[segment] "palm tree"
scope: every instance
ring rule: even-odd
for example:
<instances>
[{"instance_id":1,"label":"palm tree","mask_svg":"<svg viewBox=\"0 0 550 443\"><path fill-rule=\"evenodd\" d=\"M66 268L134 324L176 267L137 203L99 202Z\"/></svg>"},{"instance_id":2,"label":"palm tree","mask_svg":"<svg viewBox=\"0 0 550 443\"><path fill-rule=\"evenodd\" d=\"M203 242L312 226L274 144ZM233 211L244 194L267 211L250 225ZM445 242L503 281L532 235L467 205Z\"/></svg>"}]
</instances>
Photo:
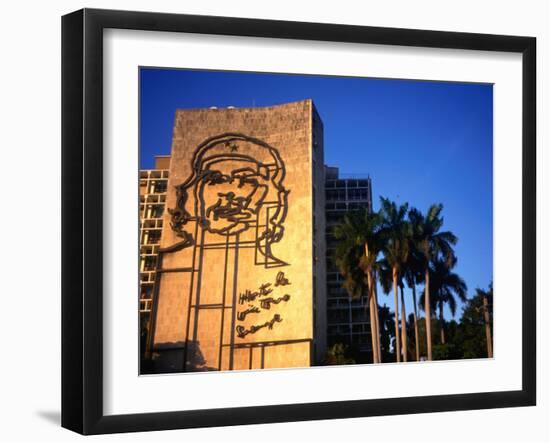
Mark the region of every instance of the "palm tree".
<instances>
[{"instance_id":1,"label":"palm tree","mask_svg":"<svg viewBox=\"0 0 550 443\"><path fill-rule=\"evenodd\" d=\"M402 336L401 341L402 343L403 361L406 362L408 361L408 346L407 333L406 306L404 296L404 285L402 280L399 285L400 286L401 302L401 332Z\"/></svg>"},{"instance_id":2,"label":"palm tree","mask_svg":"<svg viewBox=\"0 0 550 443\"><path fill-rule=\"evenodd\" d=\"M392 267L384 256L378 263L378 280L385 295L388 295L393 289L393 274ZM394 314L392 314L393 339L394 339L393 347L396 354L396 361L400 361L400 354L401 338L399 332L399 321L398 310L396 307Z\"/></svg>"},{"instance_id":3,"label":"palm tree","mask_svg":"<svg viewBox=\"0 0 550 443\"><path fill-rule=\"evenodd\" d=\"M383 239L380 234L381 226L381 215L377 212L373 213L366 209L347 213L344 217L343 222L334 227L334 236L339 242L335 252L335 262L344 278L344 286L352 297L359 297L367 291L370 317L373 357L373 363L381 363L380 340L380 331L378 309L375 293L375 270L379 253L383 246Z\"/></svg>"},{"instance_id":4,"label":"palm tree","mask_svg":"<svg viewBox=\"0 0 550 443\"><path fill-rule=\"evenodd\" d=\"M410 238L410 247L409 258L404 268L404 278L408 287L412 290L413 306L413 318L415 342L415 351L416 361L420 361L419 342L419 335L417 305L416 288L416 284L421 283L424 279L422 270L421 261L418 257L418 253L414 250L415 244L415 237L414 239L415 226L411 225L412 234Z\"/></svg>"},{"instance_id":5,"label":"palm tree","mask_svg":"<svg viewBox=\"0 0 550 443\"><path fill-rule=\"evenodd\" d=\"M428 360L432 360L431 310L429 265L436 257L441 256L450 265L455 258L454 252L452 246L456 244L457 238L454 234L448 231L439 232L444 222L441 216L443 205L438 204L430 206L425 216L418 210L414 208L409 211L409 218L411 225L415 227L414 237L415 239L415 246L419 253L418 256L421 261L425 277L425 300L426 324L426 332Z\"/></svg>"},{"instance_id":6,"label":"palm tree","mask_svg":"<svg viewBox=\"0 0 550 443\"><path fill-rule=\"evenodd\" d=\"M493 358L492 340L491 325L491 319L493 300L493 286L492 281L489 286L489 290L487 291L477 288L476 290L477 296L482 298L483 302L484 323L485 323L486 340L487 352L488 358Z\"/></svg>"},{"instance_id":7,"label":"palm tree","mask_svg":"<svg viewBox=\"0 0 550 443\"><path fill-rule=\"evenodd\" d=\"M372 303L374 304L376 315L375 314L376 330L377 349L378 355L378 362L381 363L382 362L381 339L381 329L380 310L380 306L378 302L378 297L377 284L376 284L378 277L378 263L376 260L371 267L372 271L371 284L372 297L373 299Z\"/></svg>"},{"instance_id":8,"label":"palm tree","mask_svg":"<svg viewBox=\"0 0 550 443\"><path fill-rule=\"evenodd\" d=\"M414 325L415 347L415 353L416 361L420 361L418 315L417 308L416 285L422 283L424 279L423 256L417 247L419 243L419 233L421 233L421 227L417 224L419 220L413 217L413 220L409 215L409 225L410 225L408 241L409 241L409 252L407 261L403 267L403 275L408 287L412 290L413 306L413 311L412 318Z\"/></svg>"},{"instance_id":9,"label":"palm tree","mask_svg":"<svg viewBox=\"0 0 550 443\"><path fill-rule=\"evenodd\" d=\"M441 344L445 344L445 338L443 308L447 303L453 316L456 314L456 303L455 294L462 302L466 302L466 295L467 287L463 279L457 274L451 271L456 264L456 257L453 261L451 265L438 258L432 262L430 269L430 282L429 291L432 296L432 304L437 307L439 311L440 329L440 334ZM425 299L426 290L424 290L421 296L420 302L421 306L425 305L426 297Z\"/></svg>"},{"instance_id":10,"label":"palm tree","mask_svg":"<svg viewBox=\"0 0 550 443\"><path fill-rule=\"evenodd\" d=\"M400 363L401 341L399 331L399 312L398 287L401 283L402 273L402 269L408 258L409 248L410 226L406 219L408 208L408 204L399 205L385 198L381 198L382 229L381 233L384 238L384 247L383 252L384 258L392 272L392 278L395 308L396 351L396 361ZM406 319L402 319L402 323L406 324ZM406 362L406 351L403 358Z\"/></svg>"},{"instance_id":11,"label":"palm tree","mask_svg":"<svg viewBox=\"0 0 550 443\"><path fill-rule=\"evenodd\" d=\"M393 340L394 346L395 349L394 322L394 313L390 311L389 307L385 305L379 307L380 334L380 338L382 347L382 351L389 359L389 351Z\"/></svg>"},{"instance_id":12,"label":"palm tree","mask_svg":"<svg viewBox=\"0 0 550 443\"><path fill-rule=\"evenodd\" d=\"M399 329L399 309L396 308L395 312L394 321L395 332L398 336L395 340L395 349L396 353L403 357L403 361L407 361L407 350L408 342L406 329L407 327L406 313L404 295L404 288L403 279L399 278L397 285L400 289L401 311L401 320L400 332ZM379 263L379 279L382 289L386 295L392 291L393 287L393 271L386 258L383 258ZM400 357L396 356L396 361L400 362Z\"/></svg>"}]
</instances>

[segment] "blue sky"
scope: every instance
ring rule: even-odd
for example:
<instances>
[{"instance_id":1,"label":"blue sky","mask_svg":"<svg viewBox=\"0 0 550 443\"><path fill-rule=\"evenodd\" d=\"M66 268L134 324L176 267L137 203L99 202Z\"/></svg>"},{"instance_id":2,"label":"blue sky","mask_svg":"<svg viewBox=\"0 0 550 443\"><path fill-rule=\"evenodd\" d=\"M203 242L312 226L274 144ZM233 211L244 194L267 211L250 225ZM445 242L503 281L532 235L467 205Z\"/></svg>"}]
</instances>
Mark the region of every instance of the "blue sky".
<instances>
[{"instance_id":1,"label":"blue sky","mask_svg":"<svg viewBox=\"0 0 550 443\"><path fill-rule=\"evenodd\" d=\"M456 247L458 261L455 271L466 280L469 296L473 295L476 287L487 287L492 279L493 219L492 185L493 181L493 85L421 81L274 74L158 69L141 68L140 76L140 167L152 168L154 155L170 153L174 111L179 108L267 106L309 98L313 100L324 124L325 136L325 163L339 167L342 173L368 174L372 177L374 206L378 209L380 195L401 203L405 202L424 211L433 203L443 203L444 229L453 231L460 239ZM392 297L381 296L379 302L393 307ZM411 313L412 305L408 301L407 311Z\"/></svg>"}]
</instances>

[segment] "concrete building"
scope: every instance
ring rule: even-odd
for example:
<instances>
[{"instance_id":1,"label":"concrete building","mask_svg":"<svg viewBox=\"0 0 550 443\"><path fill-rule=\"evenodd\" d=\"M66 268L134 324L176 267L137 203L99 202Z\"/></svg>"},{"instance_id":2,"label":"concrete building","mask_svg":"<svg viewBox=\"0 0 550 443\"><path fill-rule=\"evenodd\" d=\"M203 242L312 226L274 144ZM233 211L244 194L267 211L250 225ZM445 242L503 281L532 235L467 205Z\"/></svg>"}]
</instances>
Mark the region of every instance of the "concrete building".
<instances>
[{"instance_id":1,"label":"concrete building","mask_svg":"<svg viewBox=\"0 0 550 443\"><path fill-rule=\"evenodd\" d=\"M139 207L140 221L139 228L140 256L140 296L139 303L140 321L143 331L148 328L151 313L156 273L155 273L162 229L168 178L169 156L155 156L155 168L150 170L141 170L139 178Z\"/></svg>"},{"instance_id":2,"label":"concrete building","mask_svg":"<svg viewBox=\"0 0 550 443\"><path fill-rule=\"evenodd\" d=\"M296 367L310 366L321 362L326 352L326 318L325 181L322 122L311 100L263 108L177 110L169 168L142 172L143 192L142 229L142 314L152 313L147 347L155 356L155 372L167 372ZM157 199L154 204L165 203L167 209L160 218L160 212L147 213L149 198ZM149 192L162 181L167 186L166 194Z\"/></svg>"},{"instance_id":3,"label":"concrete building","mask_svg":"<svg viewBox=\"0 0 550 443\"><path fill-rule=\"evenodd\" d=\"M326 166L325 173L326 242L327 260L327 336L329 345L340 342L358 350L362 355L371 354L370 322L366 307L368 303L366 295L356 300L351 300L347 292L342 286L343 280L333 261L335 246L335 240L332 235L332 231L335 225L340 222L347 211L365 208L372 212L372 184L369 177L341 177L338 168Z\"/></svg>"}]
</instances>

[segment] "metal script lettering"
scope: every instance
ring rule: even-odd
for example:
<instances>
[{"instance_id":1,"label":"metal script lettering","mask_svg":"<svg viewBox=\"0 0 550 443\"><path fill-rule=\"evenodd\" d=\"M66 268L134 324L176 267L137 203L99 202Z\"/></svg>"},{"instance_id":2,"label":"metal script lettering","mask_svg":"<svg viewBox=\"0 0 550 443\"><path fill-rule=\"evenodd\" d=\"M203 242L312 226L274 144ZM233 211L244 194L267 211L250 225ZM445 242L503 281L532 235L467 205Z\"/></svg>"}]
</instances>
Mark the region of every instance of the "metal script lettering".
<instances>
[{"instance_id":1,"label":"metal script lettering","mask_svg":"<svg viewBox=\"0 0 550 443\"><path fill-rule=\"evenodd\" d=\"M247 315L251 313L259 313L260 311L261 310L257 307L252 307L243 311L238 312L237 317L238 320L240 321L244 321Z\"/></svg>"},{"instance_id":2,"label":"metal script lettering","mask_svg":"<svg viewBox=\"0 0 550 443\"><path fill-rule=\"evenodd\" d=\"M275 299L271 297L260 300L262 310L263 309L269 309L271 308L271 304L278 304L283 301L287 302L290 298L290 294L285 294L285 295L276 299Z\"/></svg>"},{"instance_id":3,"label":"metal script lettering","mask_svg":"<svg viewBox=\"0 0 550 443\"><path fill-rule=\"evenodd\" d=\"M268 288L272 285L270 283L266 283L261 285L258 291L253 291L247 290L239 295L239 304L243 304L254 301L256 298L269 295L273 290Z\"/></svg>"},{"instance_id":4,"label":"metal script lettering","mask_svg":"<svg viewBox=\"0 0 550 443\"><path fill-rule=\"evenodd\" d=\"M239 338L243 338L247 335L256 333L259 330L263 328L273 329L273 325L277 322L281 322L283 320L279 314L275 314L273 318L269 321L265 322L264 324L251 326L248 330L240 325L236 327L236 331Z\"/></svg>"},{"instance_id":5,"label":"metal script lettering","mask_svg":"<svg viewBox=\"0 0 550 443\"><path fill-rule=\"evenodd\" d=\"M285 276L284 272L281 271L280 273L279 271L276 277L275 286L283 286L290 285L290 283L288 279Z\"/></svg>"}]
</instances>

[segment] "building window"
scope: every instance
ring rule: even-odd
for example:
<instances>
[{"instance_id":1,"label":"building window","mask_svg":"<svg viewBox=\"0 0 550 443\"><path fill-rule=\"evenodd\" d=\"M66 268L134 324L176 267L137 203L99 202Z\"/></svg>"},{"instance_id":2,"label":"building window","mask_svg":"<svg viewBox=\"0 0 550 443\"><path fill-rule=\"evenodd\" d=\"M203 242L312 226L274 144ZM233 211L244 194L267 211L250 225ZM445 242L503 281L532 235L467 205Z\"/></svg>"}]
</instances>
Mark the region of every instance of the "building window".
<instances>
[{"instance_id":1,"label":"building window","mask_svg":"<svg viewBox=\"0 0 550 443\"><path fill-rule=\"evenodd\" d=\"M166 193L167 189L167 181L165 180L161 180L163 181L156 181L154 185L154 193Z\"/></svg>"},{"instance_id":2,"label":"building window","mask_svg":"<svg viewBox=\"0 0 550 443\"><path fill-rule=\"evenodd\" d=\"M146 244L152 245L153 244L158 244L160 240L161 235L161 231L159 230L152 230L148 232Z\"/></svg>"},{"instance_id":3,"label":"building window","mask_svg":"<svg viewBox=\"0 0 550 443\"><path fill-rule=\"evenodd\" d=\"M156 256L146 256L144 259L143 271L151 271L155 270L156 264Z\"/></svg>"},{"instance_id":4,"label":"building window","mask_svg":"<svg viewBox=\"0 0 550 443\"><path fill-rule=\"evenodd\" d=\"M360 188L358 189L348 189L348 199L351 200L368 200L369 196L368 191L369 190L364 188Z\"/></svg>"},{"instance_id":5,"label":"building window","mask_svg":"<svg viewBox=\"0 0 550 443\"><path fill-rule=\"evenodd\" d=\"M150 208L150 218L161 218L163 214L164 210L164 205L151 205Z\"/></svg>"},{"instance_id":6,"label":"building window","mask_svg":"<svg viewBox=\"0 0 550 443\"><path fill-rule=\"evenodd\" d=\"M326 190L326 199L329 200L345 200L346 198L346 194L345 189L337 189L333 190Z\"/></svg>"}]
</instances>

